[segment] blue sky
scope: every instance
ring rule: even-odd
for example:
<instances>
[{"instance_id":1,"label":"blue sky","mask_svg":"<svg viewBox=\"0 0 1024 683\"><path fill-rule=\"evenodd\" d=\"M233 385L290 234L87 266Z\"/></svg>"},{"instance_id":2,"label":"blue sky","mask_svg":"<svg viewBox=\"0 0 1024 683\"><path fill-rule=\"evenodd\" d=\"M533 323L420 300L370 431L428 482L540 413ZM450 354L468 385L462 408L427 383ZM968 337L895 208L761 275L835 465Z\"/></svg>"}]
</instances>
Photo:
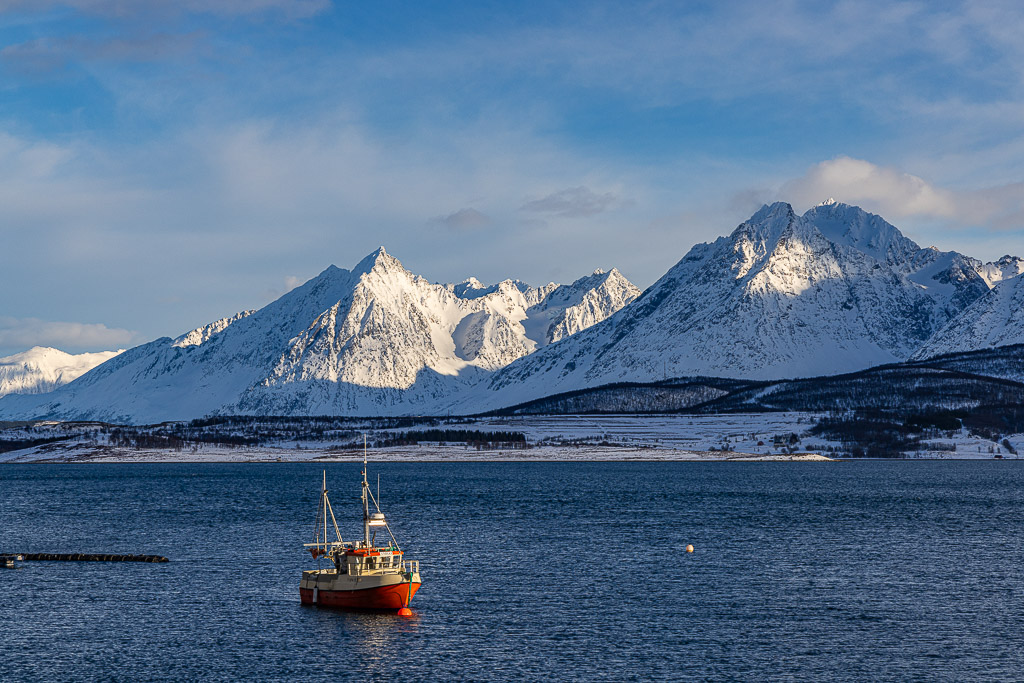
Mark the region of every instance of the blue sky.
<instances>
[{"instance_id":1,"label":"blue sky","mask_svg":"<svg viewBox=\"0 0 1024 683\"><path fill-rule=\"evenodd\" d=\"M599 267L616 267L643 288L655 280L694 244L727 233L766 201L788 200L800 211L830 196L878 212L918 242L989 259L1024 249L1024 6L1014 2L785 2L345 3L326 0L0 0L0 356L40 344L76 351L112 348L177 334L245 308L257 308L331 264L349 268L381 243L411 270L435 281L522 279L535 283L572 280Z\"/></svg>"}]
</instances>

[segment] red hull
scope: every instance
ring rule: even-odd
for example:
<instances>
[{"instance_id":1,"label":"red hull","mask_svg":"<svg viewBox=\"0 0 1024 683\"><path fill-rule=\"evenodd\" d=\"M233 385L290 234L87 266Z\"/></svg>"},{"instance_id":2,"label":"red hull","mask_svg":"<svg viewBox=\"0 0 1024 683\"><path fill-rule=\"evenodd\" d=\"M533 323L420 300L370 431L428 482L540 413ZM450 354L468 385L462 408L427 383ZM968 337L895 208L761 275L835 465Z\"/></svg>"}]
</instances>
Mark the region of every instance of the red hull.
<instances>
[{"instance_id":1,"label":"red hull","mask_svg":"<svg viewBox=\"0 0 1024 683\"><path fill-rule=\"evenodd\" d=\"M410 583L403 583L380 587L349 591L319 590L317 604L321 606L361 609L398 609L408 606L409 601L422 584L413 582L410 589ZM300 596L302 604L314 604L314 590L300 588Z\"/></svg>"}]
</instances>

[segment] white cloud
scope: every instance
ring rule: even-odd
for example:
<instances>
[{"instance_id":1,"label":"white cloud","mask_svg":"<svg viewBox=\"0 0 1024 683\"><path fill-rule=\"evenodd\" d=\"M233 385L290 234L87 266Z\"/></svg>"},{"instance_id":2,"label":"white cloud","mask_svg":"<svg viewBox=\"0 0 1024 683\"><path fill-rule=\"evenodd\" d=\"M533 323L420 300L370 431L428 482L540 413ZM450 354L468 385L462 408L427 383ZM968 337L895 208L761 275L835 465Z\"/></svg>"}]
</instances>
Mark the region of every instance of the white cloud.
<instances>
[{"instance_id":1,"label":"white cloud","mask_svg":"<svg viewBox=\"0 0 1024 683\"><path fill-rule=\"evenodd\" d=\"M805 208L831 197L843 202L860 206L890 219L913 217L940 219L955 225L1001 229L1024 229L1024 182L977 189L959 189L939 187L917 176L892 168L844 156L813 165L806 174L783 184L778 194L781 200L791 202L799 208Z\"/></svg>"},{"instance_id":2,"label":"white cloud","mask_svg":"<svg viewBox=\"0 0 1024 683\"><path fill-rule=\"evenodd\" d=\"M548 195L540 199L530 201L522 206L520 210L532 212L544 213L560 217L589 217L609 210L620 204L619 197L614 192L606 192L596 193L587 187L580 186L562 190Z\"/></svg>"},{"instance_id":3,"label":"white cloud","mask_svg":"<svg viewBox=\"0 0 1024 683\"><path fill-rule=\"evenodd\" d=\"M809 206L831 197L849 204L861 205L876 211L884 216L900 217L911 215L924 215L948 218L956 214L956 205L951 192L934 187L919 177L863 160L842 156L815 165L802 177L790 181L783 185L779 195L797 206Z\"/></svg>"},{"instance_id":4,"label":"white cloud","mask_svg":"<svg viewBox=\"0 0 1024 683\"><path fill-rule=\"evenodd\" d=\"M128 330L108 327L99 323L58 322L46 321L36 318L18 318L0 315L0 349L24 350L36 346L47 346L66 351L105 350L125 347L137 341L138 333Z\"/></svg>"},{"instance_id":5,"label":"white cloud","mask_svg":"<svg viewBox=\"0 0 1024 683\"><path fill-rule=\"evenodd\" d=\"M439 223L456 230L474 230L489 226L491 222L490 217L483 213L473 208L464 208L451 214L434 219L434 222Z\"/></svg>"},{"instance_id":6,"label":"white cloud","mask_svg":"<svg viewBox=\"0 0 1024 683\"><path fill-rule=\"evenodd\" d=\"M46 142L33 142L0 132L0 177L12 177L33 179L52 176L61 166L74 157L73 149Z\"/></svg>"}]
</instances>

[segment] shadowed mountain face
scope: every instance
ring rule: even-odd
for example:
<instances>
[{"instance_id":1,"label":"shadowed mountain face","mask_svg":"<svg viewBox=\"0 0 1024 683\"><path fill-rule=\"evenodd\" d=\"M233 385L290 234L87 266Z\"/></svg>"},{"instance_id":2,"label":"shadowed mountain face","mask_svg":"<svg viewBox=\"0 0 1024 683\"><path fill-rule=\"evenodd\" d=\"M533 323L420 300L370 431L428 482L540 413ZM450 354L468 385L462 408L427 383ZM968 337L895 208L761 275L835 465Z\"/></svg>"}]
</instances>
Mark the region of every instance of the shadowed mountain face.
<instances>
[{"instance_id":1,"label":"shadowed mountain face","mask_svg":"<svg viewBox=\"0 0 1024 683\"><path fill-rule=\"evenodd\" d=\"M332 267L259 311L247 311L192 331L176 339L160 339L126 352L57 392L37 397L17 397L0 404L0 414L140 422L193 418L213 413L305 414L379 414L416 412L539 347L600 321L636 297L640 292L616 271L595 273L569 285L550 284L539 289L508 280L492 287L432 284L408 271L382 247L350 271Z\"/></svg>"}]
</instances>

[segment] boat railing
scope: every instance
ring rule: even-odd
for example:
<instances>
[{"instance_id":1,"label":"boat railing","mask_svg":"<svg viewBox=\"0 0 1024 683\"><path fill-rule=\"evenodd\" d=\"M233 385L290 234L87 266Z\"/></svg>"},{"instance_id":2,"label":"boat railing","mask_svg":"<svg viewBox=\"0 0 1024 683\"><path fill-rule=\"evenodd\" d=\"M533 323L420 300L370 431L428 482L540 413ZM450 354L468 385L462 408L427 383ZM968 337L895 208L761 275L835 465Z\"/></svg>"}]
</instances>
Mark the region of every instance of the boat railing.
<instances>
[{"instance_id":1,"label":"boat railing","mask_svg":"<svg viewBox=\"0 0 1024 683\"><path fill-rule=\"evenodd\" d=\"M346 574L354 576L377 575L391 573L401 568L404 568L404 563L399 562L397 558L389 556L383 557L374 556L363 558L347 564Z\"/></svg>"},{"instance_id":2,"label":"boat railing","mask_svg":"<svg viewBox=\"0 0 1024 683\"><path fill-rule=\"evenodd\" d=\"M409 561L403 561L402 566L403 570L407 573L419 573L419 560L411 560Z\"/></svg>"},{"instance_id":3,"label":"boat railing","mask_svg":"<svg viewBox=\"0 0 1024 683\"><path fill-rule=\"evenodd\" d=\"M347 544L340 542L319 542L315 543L304 543L302 547L311 548L322 548L325 554L329 551L338 548L343 549L347 548Z\"/></svg>"}]
</instances>

